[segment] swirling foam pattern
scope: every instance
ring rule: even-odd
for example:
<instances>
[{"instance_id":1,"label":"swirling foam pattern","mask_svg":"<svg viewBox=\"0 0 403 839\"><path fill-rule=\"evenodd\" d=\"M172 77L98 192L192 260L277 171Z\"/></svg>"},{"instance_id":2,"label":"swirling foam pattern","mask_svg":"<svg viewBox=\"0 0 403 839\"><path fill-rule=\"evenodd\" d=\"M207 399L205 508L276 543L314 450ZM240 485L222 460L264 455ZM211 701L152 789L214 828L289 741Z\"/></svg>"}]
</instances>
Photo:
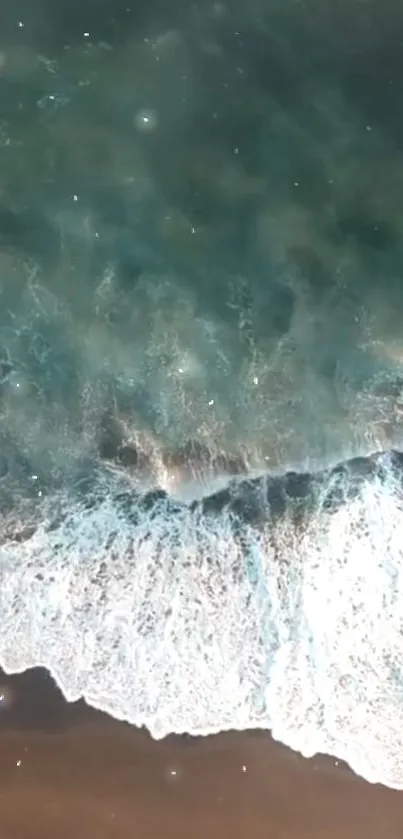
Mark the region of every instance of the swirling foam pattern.
<instances>
[{"instance_id":1,"label":"swirling foam pattern","mask_svg":"<svg viewBox=\"0 0 403 839\"><path fill-rule=\"evenodd\" d=\"M140 495L123 488L116 476L105 474L91 493L40 499L34 528L13 523L14 533L3 540L0 550L1 591L0 662L7 672L18 672L40 664L49 669L69 702L83 696L90 705L149 730L156 739L173 732L203 735L228 729L269 728L275 737L307 756L321 751L345 760L364 778L403 790L403 534L402 457L394 452L351 461L317 475L287 474L281 477L231 481L227 488L194 503L176 502L161 490Z\"/></svg>"}]
</instances>

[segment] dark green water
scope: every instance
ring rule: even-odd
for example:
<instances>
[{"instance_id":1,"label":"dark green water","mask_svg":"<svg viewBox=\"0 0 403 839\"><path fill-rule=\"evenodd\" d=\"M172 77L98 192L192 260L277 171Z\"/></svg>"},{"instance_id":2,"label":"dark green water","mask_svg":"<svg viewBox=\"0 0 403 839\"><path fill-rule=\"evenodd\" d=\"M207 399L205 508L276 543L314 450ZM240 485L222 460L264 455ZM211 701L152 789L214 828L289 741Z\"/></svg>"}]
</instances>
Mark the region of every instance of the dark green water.
<instances>
[{"instance_id":1,"label":"dark green water","mask_svg":"<svg viewBox=\"0 0 403 839\"><path fill-rule=\"evenodd\" d=\"M165 2L27 0L0 8L0 425L4 480L69 476L97 458L115 421L123 439L135 436L173 452L188 439L231 454L243 451L251 466L312 464L400 443L399 423L403 374L403 250L402 246L403 128L403 11L397 3L257 0L225 2Z\"/></svg>"}]
</instances>

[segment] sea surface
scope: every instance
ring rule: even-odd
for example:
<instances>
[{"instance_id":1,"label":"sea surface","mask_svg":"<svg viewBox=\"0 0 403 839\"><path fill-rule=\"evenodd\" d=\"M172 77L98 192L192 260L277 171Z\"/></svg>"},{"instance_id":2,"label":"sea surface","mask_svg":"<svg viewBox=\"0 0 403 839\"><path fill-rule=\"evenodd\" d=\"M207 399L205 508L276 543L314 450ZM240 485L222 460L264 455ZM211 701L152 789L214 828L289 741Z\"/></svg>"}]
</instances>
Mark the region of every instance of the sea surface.
<instances>
[{"instance_id":1,"label":"sea surface","mask_svg":"<svg viewBox=\"0 0 403 839\"><path fill-rule=\"evenodd\" d=\"M0 9L0 346L1 666L10 673L45 665L69 701L80 698L159 737L172 733L206 734L223 730L262 728L306 756L323 751L345 760L367 780L403 789L403 556L403 525L400 481L390 469L357 485L346 477L341 503L330 517L319 500L297 521L287 507L273 525L270 515L258 526L221 508L216 516L203 514L203 500L250 477L318 472L350 459L402 448L403 374L403 149L403 10L395 1L261 0L218 2L87 0L21 0ZM166 494L144 502L154 488Z\"/></svg>"}]
</instances>

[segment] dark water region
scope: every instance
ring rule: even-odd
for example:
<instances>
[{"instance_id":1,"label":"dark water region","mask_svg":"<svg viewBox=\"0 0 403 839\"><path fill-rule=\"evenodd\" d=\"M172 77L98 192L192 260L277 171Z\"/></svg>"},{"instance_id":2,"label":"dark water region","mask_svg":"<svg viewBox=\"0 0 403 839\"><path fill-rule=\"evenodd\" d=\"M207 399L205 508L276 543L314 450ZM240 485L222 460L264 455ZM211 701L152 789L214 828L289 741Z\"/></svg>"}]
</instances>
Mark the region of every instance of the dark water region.
<instances>
[{"instance_id":1,"label":"dark water region","mask_svg":"<svg viewBox=\"0 0 403 839\"><path fill-rule=\"evenodd\" d=\"M398 3L352 2L167 2L27 1L0 8L0 161L0 379L2 451L1 470L9 484L63 478L107 452L110 456L135 434L173 454L186 440L232 456L240 452L251 467L314 464L399 443L402 377L402 158L401 139L402 49L400 37L403 13Z\"/></svg>"}]
</instances>

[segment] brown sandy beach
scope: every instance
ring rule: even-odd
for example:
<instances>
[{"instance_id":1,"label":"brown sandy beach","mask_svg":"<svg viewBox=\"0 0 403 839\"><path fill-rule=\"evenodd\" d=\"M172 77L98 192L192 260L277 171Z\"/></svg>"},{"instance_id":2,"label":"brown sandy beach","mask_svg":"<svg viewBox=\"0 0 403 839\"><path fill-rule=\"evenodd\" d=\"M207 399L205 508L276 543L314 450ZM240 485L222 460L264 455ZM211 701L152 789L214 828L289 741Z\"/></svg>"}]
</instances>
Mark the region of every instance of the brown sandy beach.
<instances>
[{"instance_id":1,"label":"brown sandy beach","mask_svg":"<svg viewBox=\"0 0 403 839\"><path fill-rule=\"evenodd\" d=\"M68 707L44 672L35 671L12 678L1 676L2 710L0 720L0 839L118 839L189 839L247 839L269 839L273 837L331 839L400 839L403 835L403 794L369 784L354 776L347 767L329 758L320 757L307 761L260 733L250 732L224 735L199 740L173 738L155 743L143 732L112 720L79 704Z\"/></svg>"}]
</instances>

